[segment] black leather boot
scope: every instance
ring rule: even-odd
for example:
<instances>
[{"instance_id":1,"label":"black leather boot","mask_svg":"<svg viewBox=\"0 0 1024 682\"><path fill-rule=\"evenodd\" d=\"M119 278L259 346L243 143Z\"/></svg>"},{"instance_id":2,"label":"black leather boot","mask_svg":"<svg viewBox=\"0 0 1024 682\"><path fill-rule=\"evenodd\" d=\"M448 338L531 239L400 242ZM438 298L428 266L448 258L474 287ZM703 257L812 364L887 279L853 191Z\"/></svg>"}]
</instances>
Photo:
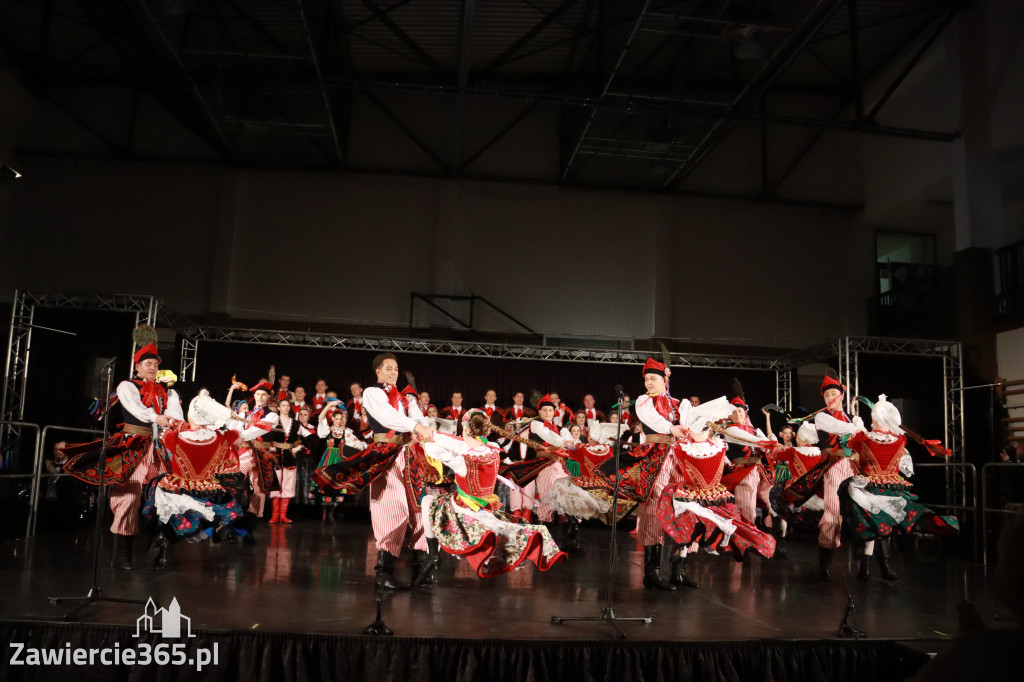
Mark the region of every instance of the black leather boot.
<instances>
[{"instance_id":1,"label":"black leather boot","mask_svg":"<svg viewBox=\"0 0 1024 682\"><path fill-rule=\"evenodd\" d=\"M374 568L375 574L375 582L378 588L390 590L409 590L409 585L399 580L395 577L394 572L396 557L385 551L379 549L377 563Z\"/></svg>"},{"instance_id":2,"label":"black leather boot","mask_svg":"<svg viewBox=\"0 0 1024 682\"><path fill-rule=\"evenodd\" d=\"M830 577L830 566L834 552L834 550L822 547L819 546L819 578L823 581L829 581Z\"/></svg>"},{"instance_id":3,"label":"black leather boot","mask_svg":"<svg viewBox=\"0 0 1024 682\"><path fill-rule=\"evenodd\" d=\"M769 529L770 533L776 540L776 547L773 558L784 559L788 558L788 553L782 544L781 520L778 516L773 519L773 526Z\"/></svg>"},{"instance_id":4,"label":"black leather boot","mask_svg":"<svg viewBox=\"0 0 1024 682\"><path fill-rule=\"evenodd\" d=\"M115 534L115 548L114 567L124 570L131 570L133 567L132 561L133 547L133 536L119 535Z\"/></svg>"},{"instance_id":5,"label":"black leather boot","mask_svg":"<svg viewBox=\"0 0 1024 682\"><path fill-rule=\"evenodd\" d=\"M672 585L696 589L700 587L699 583L688 577L685 573L686 557L673 557L671 565L671 576L670 581Z\"/></svg>"},{"instance_id":6,"label":"black leather boot","mask_svg":"<svg viewBox=\"0 0 1024 682\"><path fill-rule=\"evenodd\" d=\"M572 553L585 553L585 549L580 540L580 532L579 521L576 517L568 516L565 545L565 550Z\"/></svg>"},{"instance_id":7,"label":"black leather boot","mask_svg":"<svg viewBox=\"0 0 1024 682\"><path fill-rule=\"evenodd\" d=\"M889 581L895 581L899 579L897 574L890 570L888 563L888 558L886 554L886 540L880 540L876 542L875 553L876 558L882 579Z\"/></svg>"},{"instance_id":8,"label":"black leather boot","mask_svg":"<svg viewBox=\"0 0 1024 682\"><path fill-rule=\"evenodd\" d=\"M643 585L645 589L676 590L675 586L661 576L660 571L661 552L662 548L661 545L653 545L644 547L644 572Z\"/></svg>"},{"instance_id":9,"label":"black leather boot","mask_svg":"<svg viewBox=\"0 0 1024 682\"><path fill-rule=\"evenodd\" d=\"M869 582L870 576L869 566L870 564L870 555L861 553L859 568L856 578L860 583Z\"/></svg>"},{"instance_id":10,"label":"black leather boot","mask_svg":"<svg viewBox=\"0 0 1024 682\"><path fill-rule=\"evenodd\" d=\"M428 587L436 583L436 579L435 572L438 565L438 542L436 538L427 538L428 551L419 550L415 552L415 558L413 562L413 586L418 587Z\"/></svg>"},{"instance_id":11,"label":"black leather boot","mask_svg":"<svg viewBox=\"0 0 1024 682\"><path fill-rule=\"evenodd\" d=\"M167 560L166 555L169 542L167 537L163 532L159 532L154 542L154 547L156 552L153 561L153 568L157 570L163 570L167 568Z\"/></svg>"}]
</instances>

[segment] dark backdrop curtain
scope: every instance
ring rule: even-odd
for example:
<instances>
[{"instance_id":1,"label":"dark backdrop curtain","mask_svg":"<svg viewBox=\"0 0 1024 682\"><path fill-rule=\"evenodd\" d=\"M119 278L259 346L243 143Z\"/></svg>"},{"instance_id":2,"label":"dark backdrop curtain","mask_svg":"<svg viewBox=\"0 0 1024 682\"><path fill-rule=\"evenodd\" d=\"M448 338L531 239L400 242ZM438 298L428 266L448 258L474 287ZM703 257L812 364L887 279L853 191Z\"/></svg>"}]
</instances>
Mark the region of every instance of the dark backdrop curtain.
<instances>
[{"instance_id":1,"label":"dark backdrop curtain","mask_svg":"<svg viewBox=\"0 0 1024 682\"><path fill-rule=\"evenodd\" d=\"M12 648L0 660L0 680L73 680L77 682L125 680L143 680L147 682L237 680L256 682L343 680L443 682L599 681L632 682L671 680L692 680L752 682L769 680L851 682L885 682L906 679L929 658L895 641L883 640L642 642L436 639L295 634L262 632L198 632L196 638L166 639L146 633L138 640L133 637L135 628L104 626L69 626L60 624L0 622L0 638L30 647L63 649L66 642L75 648L151 645L184 643L186 655L195 658L196 648L218 649L218 662L197 673L194 666L11 666Z\"/></svg>"},{"instance_id":2,"label":"dark backdrop curtain","mask_svg":"<svg viewBox=\"0 0 1024 682\"><path fill-rule=\"evenodd\" d=\"M606 410L615 402L614 385L621 384L633 400L644 392L641 365L609 365L575 362L478 358L406 353L397 353L400 371L412 370L419 390L427 390L439 408L449 404L452 391L462 391L467 408L482 406L484 393L489 389L497 390L499 406L510 406L514 392L523 391L528 396L534 388L542 393L555 392L574 410L581 407L584 394L594 393L599 409ZM188 390L193 394L201 385L209 388L214 397L223 398L233 375L250 385L266 373L271 364L275 365L278 377L284 372L292 377L292 387L302 384L310 395L317 379L322 378L346 400L350 397L349 384L355 380L367 386L376 382L371 362L376 353L366 351L204 342L199 345L196 384ZM672 376L670 392L679 399L695 394L706 400L728 393L731 378L739 377L753 409L775 400L775 377L774 372L676 368ZM763 424L763 418L756 414L758 424Z\"/></svg>"}]
</instances>

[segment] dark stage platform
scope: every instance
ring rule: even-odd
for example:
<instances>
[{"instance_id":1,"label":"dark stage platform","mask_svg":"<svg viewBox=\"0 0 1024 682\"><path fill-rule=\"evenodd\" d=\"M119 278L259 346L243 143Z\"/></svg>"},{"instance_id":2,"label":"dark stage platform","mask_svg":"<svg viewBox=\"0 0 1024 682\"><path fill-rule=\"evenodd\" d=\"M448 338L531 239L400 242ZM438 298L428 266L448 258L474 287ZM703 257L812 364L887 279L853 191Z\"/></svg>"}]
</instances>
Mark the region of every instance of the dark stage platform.
<instances>
[{"instance_id":1,"label":"dark stage platform","mask_svg":"<svg viewBox=\"0 0 1024 682\"><path fill-rule=\"evenodd\" d=\"M874 577L867 585L856 582L847 551L838 554L832 583L817 581L817 549L810 539L786 542L789 558L766 561L755 556L742 563L704 553L690 561L690 572L702 588L663 592L640 589L642 556L627 531L620 531L614 590L616 616L652 616L653 624L620 623L628 642L615 641L615 628L603 623L552 623L552 616L598 616L605 601L609 531L597 525L582 529L587 551L541 574L531 566L489 581L476 578L466 563L446 555L435 587L387 595L383 617L397 637L388 640L359 634L374 618L373 571L376 553L368 521L348 519L333 527L302 519L288 526L261 524L256 546L204 542L172 546L170 571L154 571L137 546L134 572L119 571L105 566L110 553L105 546L101 582L105 596L155 600L166 608L175 597L200 642L221 642L223 661L201 673L173 667L140 677L144 668L105 669L103 679L248 679L430 679L524 679L791 679L901 679L921 665L920 652L936 651L956 631L957 604L966 590L989 624L1008 623L1009 613L996 607L982 569L944 556L938 542L908 543L894 550L893 567L902 579L891 584ZM0 630L6 640L60 646L72 636L79 642L115 642L130 646L142 606L117 604L92 605L82 612L82 624L58 624L71 607L49 603L48 596L84 594L90 583L91 530L83 530L0 544ZM61 671L77 680L87 679L82 668L12 667L9 653L0 660L0 679L58 679ZM863 641L835 639L847 602L844 571L857 607L852 622L870 638Z\"/></svg>"}]
</instances>

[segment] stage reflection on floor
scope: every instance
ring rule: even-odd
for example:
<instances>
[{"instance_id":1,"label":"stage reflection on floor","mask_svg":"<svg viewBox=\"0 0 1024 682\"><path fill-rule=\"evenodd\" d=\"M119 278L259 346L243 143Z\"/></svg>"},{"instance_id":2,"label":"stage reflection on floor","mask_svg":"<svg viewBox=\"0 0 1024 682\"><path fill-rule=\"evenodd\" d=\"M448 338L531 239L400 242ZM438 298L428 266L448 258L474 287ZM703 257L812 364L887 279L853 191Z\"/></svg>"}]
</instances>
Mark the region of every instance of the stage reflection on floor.
<instances>
[{"instance_id":1,"label":"stage reflection on floor","mask_svg":"<svg viewBox=\"0 0 1024 682\"><path fill-rule=\"evenodd\" d=\"M943 556L942 547L933 541L897 547L891 564L902 579L888 584L875 576L865 585L854 580L855 566L846 550L838 552L829 584L817 580L817 549L810 539L787 542L789 558L766 561L756 556L742 563L704 553L691 560L689 572L702 587L666 592L641 589L642 556L628 532L620 531L615 571L611 583L614 612L618 617L651 616L653 624L621 624L630 640L818 639L834 637L848 604L847 581L856 608L852 622L871 638L942 639L956 632L957 603L966 592L989 624L1008 623L1009 613L996 606L983 568ZM368 522L348 520L329 527L309 518L286 526L260 524L258 545L187 543L171 547L171 570L152 571L141 546L135 548L136 571L110 569L106 542L99 582L105 596L155 600L167 606L174 597L195 628L357 634L374 618L373 566L377 556ZM387 595L383 618L397 635L417 637L588 639L609 637L608 626L583 622L552 624L551 616L599 616L608 594L609 532L603 525L583 528L586 551L542 574L529 566L497 579L479 580L464 561L446 555L435 587ZM49 596L85 594L91 583L91 531L81 530L0 544L0 619L60 620L69 607L51 605ZM81 616L84 622L134 624L142 609L134 605L105 604L88 607ZM403 557L398 572L408 577L408 557Z\"/></svg>"}]
</instances>

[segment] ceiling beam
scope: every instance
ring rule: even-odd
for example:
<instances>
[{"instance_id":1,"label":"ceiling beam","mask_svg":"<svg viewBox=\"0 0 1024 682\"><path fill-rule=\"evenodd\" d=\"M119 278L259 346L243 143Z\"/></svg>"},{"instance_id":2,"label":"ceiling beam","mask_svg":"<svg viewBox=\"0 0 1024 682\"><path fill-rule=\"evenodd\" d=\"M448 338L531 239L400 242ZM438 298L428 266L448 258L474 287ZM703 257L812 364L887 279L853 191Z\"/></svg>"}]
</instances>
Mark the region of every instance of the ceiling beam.
<instances>
[{"instance_id":1,"label":"ceiling beam","mask_svg":"<svg viewBox=\"0 0 1024 682\"><path fill-rule=\"evenodd\" d=\"M201 111L215 133L219 141L219 147L222 153L234 162L238 162L238 157L221 128L215 115L197 83L192 77L177 51L150 10L149 5L143 0L126 0L131 11L139 21L146 33L150 35L155 44L158 53L162 53L173 62L177 69L179 77L185 86L199 106Z\"/></svg>"},{"instance_id":2,"label":"ceiling beam","mask_svg":"<svg viewBox=\"0 0 1024 682\"><path fill-rule=\"evenodd\" d=\"M561 4L549 13L545 15L543 19L535 25L525 34L518 39L481 71L477 76L484 77L504 65L521 49L559 17L563 13L574 5L579 0L564 0Z\"/></svg>"},{"instance_id":3,"label":"ceiling beam","mask_svg":"<svg viewBox=\"0 0 1024 682\"><path fill-rule=\"evenodd\" d=\"M820 0L801 24L766 62L758 72L732 101L727 116L717 121L700 142L689 160L677 166L662 185L663 190L676 186L704 159L707 154L731 129L739 118L738 114L765 94L779 75L785 71L799 53L828 22L845 0Z\"/></svg>"},{"instance_id":4,"label":"ceiling beam","mask_svg":"<svg viewBox=\"0 0 1024 682\"><path fill-rule=\"evenodd\" d=\"M644 17L650 6L650 0L645 0L638 12L631 31L619 51L616 61L607 77L597 100L589 110L588 116L576 138L575 142L562 170L560 175L563 180L567 179L572 172L574 163L580 151L581 146L610 90L613 81L618 73L627 54L642 24Z\"/></svg>"},{"instance_id":5,"label":"ceiling beam","mask_svg":"<svg viewBox=\"0 0 1024 682\"><path fill-rule=\"evenodd\" d=\"M416 55L420 62L432 69L437 74L444 75L445 71L436 61L427 54L423 48L392 20L390 16L385 12L372 0L362 0L363 5L368 9L404 44Z\"/></svg>"},{"instance_id":6,"label":"ceiling beam","mask_svg":"<svg viewBox=\"0 0 1024 682\"><path fill-rule=\"evenodd\" d=\"M320 60L317 53L317 49L312 36L308 19L302 0L297 0L297 8L301 19L317 82L319 87L323 102L339 167L345 167L346 161L339 138L336 121L329 94L323 82L323 76L320 66Z\"/></svg>"}]
</instances>

